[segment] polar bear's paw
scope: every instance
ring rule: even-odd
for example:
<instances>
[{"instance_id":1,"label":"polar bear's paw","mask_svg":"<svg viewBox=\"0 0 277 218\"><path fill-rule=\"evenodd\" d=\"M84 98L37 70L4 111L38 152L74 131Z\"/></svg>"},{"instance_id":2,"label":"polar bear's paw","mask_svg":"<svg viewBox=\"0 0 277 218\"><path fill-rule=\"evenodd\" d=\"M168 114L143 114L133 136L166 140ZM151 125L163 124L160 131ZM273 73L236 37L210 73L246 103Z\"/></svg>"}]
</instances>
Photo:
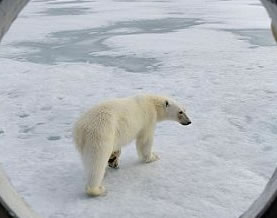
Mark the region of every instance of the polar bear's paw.
<instances>
[{"instance_id":1,"label":"polar bear's paw","mask_svg":"<svg viewBox=\"0 0 277 218\"><path fill-rule=\"evenodd\" d=\"M113 152L110 157L108 161L108 163L109 167L117 169L119 168L119 161L120 151L115 151L117 152Z\"/></svg>"},{"instance_id":2,"label":"polar bear's paw","mask_svg":"<svg viewBox=\"0 0 277 218\"><path fill-rule=\"evenodd\" d=\"M86 187L86 191L89 196L97 197L95 196L105 195L105 190L104 186L98 186L100 187L96 187L90 188L92 187Z\"/></svg>"},{"instance_id":3,"label":"polar bear's paw","mask_svg":"<svg viewBox=\"0 0 277 218\"><path fill-rule=\"evenodd\" d=\"M150 163L156 161L160 159L158 155L153 152L152 151L151 155L148 156L150 157L146 157L144 161L146 162L144 163Z\"/></svg>"},{"instance_id":4,"label":"polar bear's paw","mask_svg":"<svg viewBox=\"0 0 277 218\"><path fill-rule=\"evenodd\" d=\"M109 167L116 169L120 168L119 167L119 164L116 158L112 159L111 158L108 162Z\"/></svg>"}]
</instances>

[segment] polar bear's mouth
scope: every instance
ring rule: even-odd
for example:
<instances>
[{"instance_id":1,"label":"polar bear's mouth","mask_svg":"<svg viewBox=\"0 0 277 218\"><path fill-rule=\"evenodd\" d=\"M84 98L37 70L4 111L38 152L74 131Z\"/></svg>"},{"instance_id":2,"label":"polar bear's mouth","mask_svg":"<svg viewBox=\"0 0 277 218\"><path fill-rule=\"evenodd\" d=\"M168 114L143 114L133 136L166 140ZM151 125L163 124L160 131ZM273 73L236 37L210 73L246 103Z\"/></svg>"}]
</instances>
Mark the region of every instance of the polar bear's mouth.
<instances>
[{"instance_id":1,"label":"polar bear's mouth","mask_svg":"<svg viewBox=\"0 0 277 218\"><path fill-rule=\"evenodd\" d=\"M187 121L189 122L180 122L180 124L185 125L190 125L191 123L191 121Z\"/></svg>"}]
</instances>

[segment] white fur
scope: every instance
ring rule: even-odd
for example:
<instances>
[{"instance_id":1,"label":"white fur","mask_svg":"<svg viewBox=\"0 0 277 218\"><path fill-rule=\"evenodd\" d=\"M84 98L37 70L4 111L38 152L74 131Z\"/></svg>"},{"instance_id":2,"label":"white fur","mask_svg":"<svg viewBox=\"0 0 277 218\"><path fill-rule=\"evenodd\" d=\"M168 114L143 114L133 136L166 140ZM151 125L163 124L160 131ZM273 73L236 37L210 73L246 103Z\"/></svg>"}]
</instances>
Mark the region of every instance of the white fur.
<instances>
[{"instance_id":1,"label":"white fur","mask_svg":"<svg viewBox=\"0 0 277 218\"><path fill-rule=\"evenodd\" d=\"M86 190L89 195L95 196L103 194L106 189L102 186L102 182L107 164L112 152L119 151L121 147L129 143L136 138L136 146L138 155L144 162L148 163L159 159L158 155L152 152L153 137L155 128L157 122L165 120L175 120L187 126L190 122L189 118L185 114L184 109L175 102L167 97L150 95L142 95L138 96L111 100L94 107L86 113L76 122L74 130L74 138L76 146L81 155L87 178L87 183ZM182 116L177 112L184 111Z\"/></svg>"}]
</instances>

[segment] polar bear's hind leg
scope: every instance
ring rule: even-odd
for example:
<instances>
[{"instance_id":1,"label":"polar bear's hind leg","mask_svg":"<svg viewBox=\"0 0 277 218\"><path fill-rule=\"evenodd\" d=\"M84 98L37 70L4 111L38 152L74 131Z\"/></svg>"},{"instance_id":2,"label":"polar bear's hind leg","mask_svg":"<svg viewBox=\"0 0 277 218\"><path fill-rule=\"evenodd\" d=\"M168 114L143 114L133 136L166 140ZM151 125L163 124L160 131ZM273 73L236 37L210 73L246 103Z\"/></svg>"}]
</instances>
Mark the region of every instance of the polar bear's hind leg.
<instances>
[{"instance_id":1,"label":"polar bear's hind leg","mask_svg":"<svg viewBox=\"0 0 277 218\"><path fill-rule=\"evenodd\" d=\"M93 151L94 152L84 151L82 154L82 156L86 172L87 179L86 192L88 195L92 196L96 196L103 195L105 191L105 189L103 185L102 184L105 172L109 158L112 152L110 148L110 151L104 150L105 146L100 146L102 147L98 147L98 149Z\"/></svg>"}]
</instances>

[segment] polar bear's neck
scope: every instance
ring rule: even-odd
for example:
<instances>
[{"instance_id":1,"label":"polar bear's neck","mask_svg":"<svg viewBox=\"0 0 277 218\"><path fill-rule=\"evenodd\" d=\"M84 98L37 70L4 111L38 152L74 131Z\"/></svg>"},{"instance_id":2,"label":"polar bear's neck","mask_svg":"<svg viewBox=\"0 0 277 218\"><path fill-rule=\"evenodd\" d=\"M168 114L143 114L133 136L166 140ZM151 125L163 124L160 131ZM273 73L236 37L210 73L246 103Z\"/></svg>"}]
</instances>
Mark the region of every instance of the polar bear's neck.
<instances>
[{"instance_id":1,"label":"polar bear's neck","mask_svg":"<svg viewBox=\"0 0 277 218\"><path fill-rule=\"evenodd\" d=\"M157 113L157 122L159 122L167 120L167 116L165 111L163 105L155 105Z\"/></svg>"},{"instance_id":2,"label":"polar bear's neck","mask_svg":"<svg viewBox=\"0 0 277 218\"><path fill-rule=\"evenodd\" d=\"M156 112L156 116L157 122L161 122L162 121L167 120L167 114L165 110L165 103L166 99L160 96L151 96L151 100L154 106Z\"/></svg>"}]
</instances>

